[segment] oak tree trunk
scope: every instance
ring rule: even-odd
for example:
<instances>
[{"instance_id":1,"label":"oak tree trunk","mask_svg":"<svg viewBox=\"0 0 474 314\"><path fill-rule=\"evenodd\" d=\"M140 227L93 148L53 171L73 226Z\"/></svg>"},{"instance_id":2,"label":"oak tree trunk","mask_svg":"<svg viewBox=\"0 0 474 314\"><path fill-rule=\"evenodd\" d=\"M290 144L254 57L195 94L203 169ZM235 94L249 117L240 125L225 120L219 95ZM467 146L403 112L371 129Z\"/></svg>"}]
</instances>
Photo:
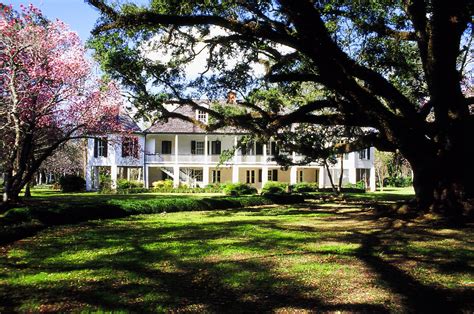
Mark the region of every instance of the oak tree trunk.
<instances>
[{"instance_id":1,"label":"oak tree trunk","mask_svg":"<svg viewBox=\"0 0 474 314\"><path fill-rule=\"evenodd\" d=\"M459 216L468 213L470 209L469 200L472 202L474 195L473 174L474 176L474 163L470 159L469 148L466 146L457 147L454 145L444 150L438 150L434 156L427 155L414 161L409 159L413 169L413 183L416 195L418 206L420 210L437 212L449 216Z\"/></svg>"}]
</instances>

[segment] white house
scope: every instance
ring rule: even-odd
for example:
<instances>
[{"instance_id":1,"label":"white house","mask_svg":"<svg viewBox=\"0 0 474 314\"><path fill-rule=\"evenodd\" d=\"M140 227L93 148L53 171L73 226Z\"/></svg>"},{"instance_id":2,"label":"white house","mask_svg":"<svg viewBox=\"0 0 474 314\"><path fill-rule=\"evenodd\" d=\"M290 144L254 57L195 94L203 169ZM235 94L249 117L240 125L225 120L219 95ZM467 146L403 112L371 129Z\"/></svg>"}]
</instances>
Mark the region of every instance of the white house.
<instances>
[{"instance_id":1,"label":"white house","mask_svg":"<svg viewBox=\"0 0 474 314\"><path fill-rule=\"evenodd\" d=\"M186 184L193 186L204 186L211 183L240 182L249 184L259 189L268 181L286 182L292 184L303 182L315 182L322 188L331 186L327 171L324 166L314 163L302 166L292 166L284 171L272 158L278 149L274 141L263 143L252 143L245 149L236 150L232 158L220 164L220 156L223 151L233 149L245 133L229 130L209 133L189 122L171 117L167 122L160 122L145 130L141 130L131 118L124 116L122 122L130 132L128 136L111 135L104 137L92 138L88 140L86 179L86 190L98 189L100 168L111 174L113 187L119 177L143 181L146 187L152 187L153 182L166 179L172 179L175 186ZM375 190L374 148L368 148L361 151L345 154L343 164L343 183L355 183L363 179L370 190ZM193 115L202 122L207 122L207 113L187 107L178 107L175 111L189 116ZM340 172L340 161L330 169L334 181L337 185ZM295 161L302 160L303 156L293 153L291 157Z\"/></svg>"}]
</instances>

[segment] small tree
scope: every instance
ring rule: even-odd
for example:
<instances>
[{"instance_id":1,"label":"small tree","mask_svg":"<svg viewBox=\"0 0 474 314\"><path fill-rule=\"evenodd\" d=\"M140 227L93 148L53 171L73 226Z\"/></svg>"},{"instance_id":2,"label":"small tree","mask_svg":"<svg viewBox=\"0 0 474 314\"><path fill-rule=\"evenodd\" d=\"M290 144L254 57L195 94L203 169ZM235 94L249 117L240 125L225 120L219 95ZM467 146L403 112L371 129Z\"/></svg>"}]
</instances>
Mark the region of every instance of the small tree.
<instances>
[{"instance_id":1,"label":"small tree","mask_svg":"<svg viewBox=\"0 0 474 314\"><path fill-rule=\"evenodd\" d=\"M93 77L90 64L85 57L85 50L77 34L73 32L61 21L52 22L45 19L39 10L31 6L27 8L23 7L21 14L0 3L0 159L4 165L5 176L4 201L16 201L21 190L31 180L43 162L68 140L102 132L115 128L117 111L121 97L113 84L103 84Z\"/></svg>"},{"instance_id":2,"label":"small tree","mask_svg":"<svg viewBox=\"0 0 474 314\"><path fill-rule=\"evenodd\" d=\"M393 153L389 152L384 152L377 150L375 152L375 160L374 164L376 175L379 185L381 191L383 191L384 185L384 179L389 175L389 171L390 163L392 162L393 158Z\"/></svg>"}]
</instances>

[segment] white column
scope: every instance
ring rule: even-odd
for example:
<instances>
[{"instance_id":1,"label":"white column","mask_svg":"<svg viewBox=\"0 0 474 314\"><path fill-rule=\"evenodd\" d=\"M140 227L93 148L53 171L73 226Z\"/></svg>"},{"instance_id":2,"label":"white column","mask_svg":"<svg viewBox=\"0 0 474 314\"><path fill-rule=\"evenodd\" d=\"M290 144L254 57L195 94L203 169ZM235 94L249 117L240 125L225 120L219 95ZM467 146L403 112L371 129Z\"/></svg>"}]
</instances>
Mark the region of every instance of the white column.
<instances>
[{"instance_id":1,"label":"white column","mask_svg":"<svg viewBox=\"0 0 474 314\"><path fill-rule=\"evenodd\" d=\"M178 150L179 146L179 142L178 135L175 135L174 145L175 151L175 159L174 161L176 165L178 164L179 148Z\"/></svg>"},{"instance_id":2,"label":"white column","mask_svg":"<svg viewBox=\"0 0 474 314\"><path fill-rule=\"evenodd\" d=\"M290 169L290 184L292 184L292 185L297 183L297 167L293 166L291 166Z\"/></svg>"},{"instance_id":3,"label":"white column","mask_svg":"<svg viewBox=\"0 0 474 314\"><path fill-rule=\"evenodd\" d=\"M262 189L268 181L268 166L262 166Z\"/></svg>"},{"instance_id":4,"label":"white column","mask_svg":"<svg viewBox=\"0 0 474 314\"><path fill-rule=\"evenodd\" d=\"M204 140L204 163L207 164L208 162L208 135L205 135Z\"/></svg>"},{"instance_id":5,"label":"white column","mask_svg":"<svg viewBox=\"0 0 474 314\"><path fill-rule=\"evenodd\" d=\"M232 163L237 164L238 160L237 161L238 151L237 147L238 143L238 139L237 136L234 136L234 149L235 147L234 156L234 162Z\"/></svg>"},{"instance_id":6,"label":"white column","mask_svg":"<svg viewBox=\"0 0 474 314\"><path fill-rule=\"evenodd\" d=\"M209 173L210 171L209 166L204 166L203 169L203 183L204 187L209 184Z\"/></svg>"},{"instance_id":7,"label":"white column","mask_svg":"<svg viewBox=\"0 0 474 314\"><path fill-rule=\"evenodd\" d=\"M147 165L143 167L143 179L145 188L150 188L150 184L148 176L149 174L149 166Z\"/></svg>"},{"instance_id":8,"label":"white column","mask_svg":"<svg viewBox=\"0 0 474 314\"><path fill-rule=\"evenodd\" d=\"M263 163L267 164L265 163L269 162L267 160L267 144L263 144Z\"/></svg>"},{"instance_id":9,"label":"white column","mask_svg":"<svg viewBox=\"0 0 474 314\"><path fill-rule=\"evenodd\" d=\"M95 166L93 168L94 173L93 180L94 180L93 183L92 188L98 189L99 187L100 182L99 173L99 167Z\"/></svg>"},{"instance_id":10,"label":"white column","mask_svg":"<svg viewBox=\"0 0 474 314\"><path fill-rule=\"evenodd\" d=\"M111 187L112 189L116 189L117 187L117 165L111 165Z\"/></svg>"},{"instance_id":11,"label":"white column","mask_svg":"<svg viewBox=\"0 0 474 314\"><path fill-rule=\"evenodd\" d=\"M325 177L325 171L326 171L325 167L320 167L319 170L319 188L324 188L325 186L325 181L324 183Z\"/></svg>"},{"instance_id":12,"label":"white column","mask_svg":"<svg viewBox=\"0 0 474 314\"><path fill-rule=\"evenodd\" d=\"M239 167L234 164L232 167L232 183L238 183L239 181Z\"/></svg>"},{"instance_id":13,"label":"white column","mask_svg":"<svg viewBox=\"0 0 474 314\"><path fill-rule=\"evenodd\" d=\"M371 192L375 192L376 190L376 182L375 169L373 165L373 163L370 169L370 176L369 180L370 190Z\"/></svg>"},{"instance_id":14,"label":"white column","mask_svg":"<svg viewBox=\"0 0 474 314\"><path fill-rule=\"evenodd\" d=\"M87 164L85 171L86 169L85 173L86 187L86 191L91 191L92 189L93 182L92 181L92 167L88 165ZM42 174L40 171L40 179Z\"/></svg>"},{"instance_id":15,"label":"white column","mask_svg":"<svg viewBox=\"0 0 474 314\"><path fill-rule=\"evenodd\" d=\"M180 182L179 178L180 168L179 166L175 165L173 168L173 174L174 176L173 185L175 188L179 186Z\"/></svg>"},{"instance_id":16,"label":"white column","mask_svg":"<svg viewBox=\"0 0 474 314\"><path fill-rule=\"evenodd\" d=\"M355 184L356 182L356 174L355 159L356 153L354 152L350 152L349 155L348 160L345 161L345 162L348 167L349 171L349 183Z\"/></svg>"}]
</instances>

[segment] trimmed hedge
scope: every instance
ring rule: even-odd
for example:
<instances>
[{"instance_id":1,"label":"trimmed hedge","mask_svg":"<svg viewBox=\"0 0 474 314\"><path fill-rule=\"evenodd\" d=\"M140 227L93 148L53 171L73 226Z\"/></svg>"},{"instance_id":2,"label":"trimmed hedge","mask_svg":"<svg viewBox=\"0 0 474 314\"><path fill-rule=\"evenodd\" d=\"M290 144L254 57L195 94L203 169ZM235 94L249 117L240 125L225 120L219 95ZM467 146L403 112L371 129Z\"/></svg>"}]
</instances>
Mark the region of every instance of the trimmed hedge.
<instances>
[{"instance_id":1,"label":"trimmed hedge","mask_svg":"<svg viewBox=\"0 0 474 314\"><path fill-rule=\"evenodd\" d=\"M86 182L82 177L74 175L66 175L62 177L59 180L60 187L62 192L80 192L85 190L86 186Z\"/></svg>"},{"instance_id":2,"label":"trimmed hedge","mask_svg":"<svg viewBox=\"0 0 474 314\"><path fill-rule=\"evenodd\" d=\"M235 197L203 198L203 199L187 198L142 200L112 200L107 203L119 207L129 214L146 214L166 212L191 211L214 210L246 207L251 206L267 205L275 203L275 201L268 197L258 196L251 196L247 197Z\"/></svg>"},{"instance_id":3,"label":"trimmed hedge","mask_svg":"<svg viewBox=\"0 0 474 314\"><path fill-rule=\"evenodd\" d=\"M311 192L317 192L319 188L319 184L318 183L310 182L301 182L290 186L291 191L294 192L300 193Z\"/></svg>"},{"instance_id":4,"label":"trimmed hedge","mask_svg":"<svg viewBox=\"0 0 474 314\"><path fill-rule=\"evenodd\" d=\"M247 184L241 183L226 183L228 184L224 184L223 191L226 195L236 196L247 195L255 194L257 193L257 189Z\"/></svg>"},{"instance_id":5,"label":"trimmed hedge","mask_svg":"<svg viewBox=\"0 0 474 314\"><path fill-rule=\"evenodd\" d=\"M221 197L203 198L185 198L181 197L171 198L141 199L116 199L94 204L71 204L61 203L54 206L43 204L38 204L34 207L22 207L9 209L0 220L0 244L5 244L20 239L25 236L29 236L40 230L52 225L72 224L84 221L98 219L119 218L139 214L147 214L169 212L215 210L233 209L254 206L277 204L290 204L303 202L305 198L301 195L270 195L264 196Z\"/></svg>"},{"instance_id":6,"label":"trimmed hedge","mask_svg":"<svg viewBox=\"0 0 474 314\"><path fill-rule=\"evenodd\" d=\"M287 183L281 182L269 181L263 186L262 190L262 194L266 195L269 194L273 195L278 194L283 195L281 194L286 194L288 191L289 184Z\"/></svg>"}]
</instances>

